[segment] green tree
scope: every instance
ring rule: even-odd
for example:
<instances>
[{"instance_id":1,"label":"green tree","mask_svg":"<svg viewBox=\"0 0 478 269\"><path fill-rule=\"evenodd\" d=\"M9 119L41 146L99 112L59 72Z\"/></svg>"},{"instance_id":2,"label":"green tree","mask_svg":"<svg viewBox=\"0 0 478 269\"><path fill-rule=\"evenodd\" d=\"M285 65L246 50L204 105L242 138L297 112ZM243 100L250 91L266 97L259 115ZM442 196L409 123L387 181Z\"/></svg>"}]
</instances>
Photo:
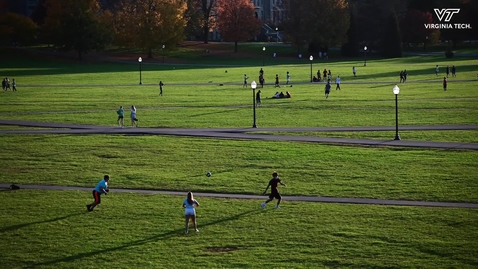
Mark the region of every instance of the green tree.
<instances>
[{"instance_id":1,"label":"green tree","mask_svg":"<svg viewBox=\"0 0 478 269\"><path fill-rule=\"evenodd\" d=\"M1 42L5 44L9 44L14 43L15 45L19 44L23 44L23 45L32 43L35 39L37 32L38 28L36 24L28 17L19 14L13 13L4 13L0 18L0 38Z\"/></svg>"},{"instance_id":2,"label":"green tree","mask_svg":"<svg viewBox=\"0 0 478 269\"><path fill-rule=\"evenodd\" d=\"M164 44L167 50L184 40L184 30L186 23L184 19L184 14L186 10L186 3L181 0L146 0L142 1L130 0L123 0L120 5L116 14L115 21L116 39L119 45L141 48L148 51L148 58L153 58L153 49L160 49Z\"/></svg>"},{"instance_id":3,"label":"green tree","mask_svg":"<svg viewBox=\"0 0 478 269\"><path fill-rule=\"evenodd\" d=\"M218 28L224 40L229 41L233 41L235 44L234 51L238 52L238 41L247 41L249 40L259 33L260 27L261 27L260 20L254 17L254 5L248 0L219 0L218 5Z\"/></svg>"},{"instance_id":4,"label":"green tree","mask_svg":"<svg viewBox=\"0 0 478 269\"><path fill-rule=\"evenodd\" d=\"M344 0L284 0L285 17L284 24L284 31L289 40L298 47L298 54L301 47L308 43L313 43L313 47L324 47L340 45L346 42L347 38L346 33L349 28L350 14L348 3Z\"/></svg>"},{"instance_id":5,"label":"green tree","mask_svg":"<svg viewBox=\"0 0 478 269\"><path fill-rule=\"evenodd\" d=\"M80 61L83 57L83 54L89 51L102 49L107 44L111 41L112 36L107 24L103 22L103 18L104 14L101 10L96 0L47 0L46 4L47 10L47 15L43 29L46 36L56 47L66 50L73 50L77 51Z\"/></svg>"},{"instance_id":6,"label":"green tree","mask_svg":"<svg viewBox=\"0 0 478 269\"><path fill-rule=\"evenodd\" d=\"M397 58L402 57L403 53L402 48L402 40L396 15L393 12L386 23L386 30L382 39L382 53L384 57L391 58Z\"/></svg>"}]
</instances>

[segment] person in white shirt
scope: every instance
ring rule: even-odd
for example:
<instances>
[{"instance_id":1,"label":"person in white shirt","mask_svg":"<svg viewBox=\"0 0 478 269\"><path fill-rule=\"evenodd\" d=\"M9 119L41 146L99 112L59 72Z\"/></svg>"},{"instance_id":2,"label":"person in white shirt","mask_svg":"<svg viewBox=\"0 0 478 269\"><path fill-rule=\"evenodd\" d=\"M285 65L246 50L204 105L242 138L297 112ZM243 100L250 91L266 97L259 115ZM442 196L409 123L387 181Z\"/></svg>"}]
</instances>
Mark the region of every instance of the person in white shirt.
<instances>
[{"instance_id":1,"label":"person in white shirt","mask_svg":"<svg viewBox=\"0 0 478 269\"><path fill-rule=\"evenodd\" d=\"M131 110L131 115L132 127L138 127L138 119L136 117L136 109L134 105L132 105Z\"/></svg>"},{"instance_id":2,"label":"person in white shirt","mask_svg":"<svg viewBox=\"0 0 478 269\"><path fill-rule=\"evenodd\" d=\"M199 203L194 199L193 194L192 192L188 192L187 197L183 202L183 208L185 208L185 222L186 220L185 227L185 233L188 234L189 230L189 222L190 218L193 223L195 231L198 232L196 220L196 214L195 207L199 207Z\"/></svg>"},{"instance_id":3,"label":"person in white shirt","mask_svg":"<svg viewBox=\"0 0 478 269\"><path fill-rule=\"evenodd\" d=\"M246 74L244 74L244 82L243 89L244 87L248 87L247 83L248 85L247 79L248 81L248 78Z\"/></svg>"},{"instance_id":4,"label":"person in white shirt","mask_svg":"<svg viewBox=\"0 0 478 269\"><path fill-rule=\"evenodd\" d=\"M436 72L436 76L438 76L439 72L439 67L440 66L436 65L435 72Z\"/></svg>"},{"instance_id":5,"label":"person in white shirt","mask_svg":"<svg viewBox=\"0 0 478 269\"><path fill-rule=\"evenodd\" d=\"M336 90L341 90L340 85L341 81L340 76L337 76L336 81Z\"/></svg>"},{"instance_id":6,"label":"person in white shirt","mask_svg":"<svg viewBox=\"0 0 478 269\"><path fill-rule=\"evenodd\" d=\"M352 69L353 71L354 77L356 77L356 69L354 65Z\"/></svg>"}]
</instances>

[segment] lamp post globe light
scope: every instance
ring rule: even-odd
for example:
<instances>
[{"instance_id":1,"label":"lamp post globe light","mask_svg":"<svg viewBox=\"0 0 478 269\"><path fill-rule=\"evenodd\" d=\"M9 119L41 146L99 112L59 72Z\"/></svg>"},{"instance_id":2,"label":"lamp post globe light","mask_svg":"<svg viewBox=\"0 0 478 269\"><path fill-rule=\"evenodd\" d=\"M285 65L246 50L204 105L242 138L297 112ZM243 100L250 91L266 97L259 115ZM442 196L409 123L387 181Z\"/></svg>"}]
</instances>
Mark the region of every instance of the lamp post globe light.
<instances>
[{"instance_id":1,"label":"lamp post globe light","mask_svg":"<svg viewBox=\"0 0 478 269\"><path fill-rule=\"evenodd\" d=\"M393 92L395 95L395 99L396 117L396 132L394 140L401 140L401 139L398 132L398 95L400 90L398 86L396 84L393 88Z\"/></svg>"},{"instance_id":2,"label":"lamp post globe light","mask_svg":"<svg viewBox=\"0 0 478 269\"><path fill-rule=\"evenodd\" d=\"M265 64L265 53L266 47L264 47L262 48L263 52L263 67Z\"/></svg>"},{"instance_id":3,"label":"lamp post globe light","mask_svg":"<svg viewBox=\"0 0 478 269\"><path fill-rule=\"evenodd\" d=\"M251 82L251 87L253 91L252 97L253 99L253 124L252 128L257 128L256 121L256 105L255 90L257 86L257 83L254 81Z\"/></svg>"},{"instance_id":4,"label":"lamp post globe light","mask_svg":"<svg viewBox=\"0 0 478 269\"><path fill-rule=\"evenodd\" d=\"M312 54L309 58L310 62L310 82L313 82L312 73L312 65L313 61L312 63L313 59L313 57Z\"/></svg>"},{"instance_id":5,"label":"lamp post globe light","mask_svg":"<svg viewBox=\"0 0 478 269\"><path fill-rule=\"evenodd\" d=\"M142 63L141 65L142 61L142 57L139 57L138 60L140 67L140 83L138 84L142 85L142 67L141 69Z\"/></svg>"},{"instance_id":6,"label":"lamp post globe light","mask_svg":"<svg viewBox=\"0 0 478 269\"><path fill-rule=\"evenodd\" d=\"M367 48L368 50L367 46L364 46L364 56L365 54L364 62L364 66L366 66L366 57L367 53L366 55L367 51Z\"/></svg>"}]
</instances>

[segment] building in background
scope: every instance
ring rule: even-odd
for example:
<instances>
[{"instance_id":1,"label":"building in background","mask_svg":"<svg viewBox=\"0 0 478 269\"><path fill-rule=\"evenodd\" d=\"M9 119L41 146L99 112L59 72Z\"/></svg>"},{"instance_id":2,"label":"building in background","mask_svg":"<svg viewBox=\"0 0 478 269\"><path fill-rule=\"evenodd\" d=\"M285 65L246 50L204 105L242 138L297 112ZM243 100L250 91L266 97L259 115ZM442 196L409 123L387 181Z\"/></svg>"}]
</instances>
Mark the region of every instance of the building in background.
<instances>
[{"instance_id":1,"label":"building in background","mask_svg":"<svg viewBox=\"0 0 478 269\"><path fill-rule=\"evenodd\" d=\"M8 11L11 12L23 15L30 17L37 7L40 1L41 0L7 0L8 3L7 6Z\"/></svg>"}]
</instances>

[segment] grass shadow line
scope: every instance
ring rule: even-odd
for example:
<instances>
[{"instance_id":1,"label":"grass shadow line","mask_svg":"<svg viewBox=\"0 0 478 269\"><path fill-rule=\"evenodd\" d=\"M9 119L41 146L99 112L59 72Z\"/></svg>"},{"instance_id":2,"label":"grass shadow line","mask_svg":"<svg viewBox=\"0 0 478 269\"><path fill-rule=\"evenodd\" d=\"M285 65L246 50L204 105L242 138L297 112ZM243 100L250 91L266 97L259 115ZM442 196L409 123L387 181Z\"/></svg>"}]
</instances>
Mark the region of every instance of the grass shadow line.
<instances>
[{"instance_id":1,"label":"grass shadow line","mask_svg":"<svg viewBox=\"0 0 478 269\"><path fill-rule=\"evenodd\" d=\"M159 240L163 240L175 236L184 235L184 228L182 228L160 234L155 235L144 239L136 240L114 247L93 251L81 253L65 257L58 258L53 260L33 264L24 266L27 268L33 268L41 266L51 266L63 262L72 262L76 260L94 256L98 254L102 254L125 249L132 247L143 245L154 242ZM263 211L260 209L255 209L247 211L229 217L215 220L207 223L201 224L201 227L205 227L215 225L229 221L233 221L250 214L255 213L257 214ZM79 215L77 214L71 214L74 215Z\"/></svg>"},{"instance_id":2,"label":"grass shadow line","mask_svg":"<svg viewBox=\"0 0 478 269\"><path fill-rule=\"evenodd\" d=\"M55 218L51 219L33 222L28 223L24 223L10 226L2 228L0 228L0 233L8 232L11 231L30 226L34 225L39 224L54 222L66 219L72 217L85 214L87 213L86 211L84 212L71 214Z\"/></svg>"}]
</instances>

